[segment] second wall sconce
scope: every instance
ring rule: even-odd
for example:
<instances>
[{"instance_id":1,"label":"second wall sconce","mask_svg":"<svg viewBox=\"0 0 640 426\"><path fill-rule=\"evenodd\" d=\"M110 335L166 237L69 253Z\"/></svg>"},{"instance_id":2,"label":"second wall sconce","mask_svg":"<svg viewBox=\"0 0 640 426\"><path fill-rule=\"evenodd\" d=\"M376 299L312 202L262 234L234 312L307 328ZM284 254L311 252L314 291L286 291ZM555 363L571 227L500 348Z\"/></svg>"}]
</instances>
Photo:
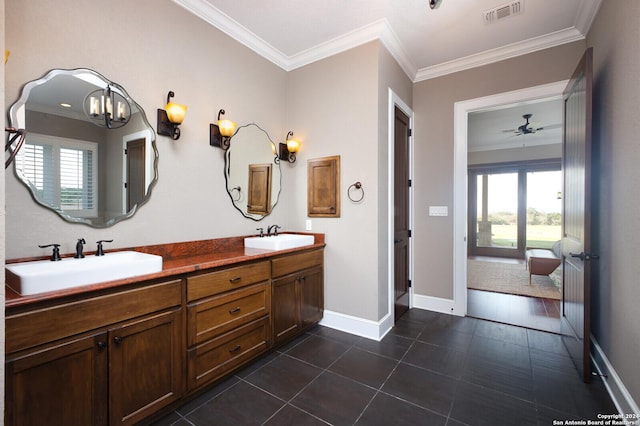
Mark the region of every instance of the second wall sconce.
<instances>
[{"instance_id":1,"label":"second wall sconce","mask_svg":"<svg viewBox=\"0 0 640 426\"><path fill-rule=\"evenodd\" d=\"M225 109L220 109L218 113L217 122L210 124L210 145L218 147L227 150L230 145L230 140L236 129L236 123L227 119L221 119L221 115L225 114Z\"/></svg>"},{"instance_id":2,"label":"second wall sconce","mask_svg":"<svg viewBox=\"0 0 640 426\"><path fill-rule=\"evenodd\" d=\"M293 131L289 131L286 137L286 143L280 143L279 146L278 158L281 160L285 160L293 164L296 160L296 152L298 152L301 143L297 140L292 138L293 134Z\"/></svg>"},{"instance_id":3,"label":"second wall sconce","mask_svg":"<svg viewBox=\"0 0 640 426\"><path fill-rule=\"evenodd\" d=\"M186 113L187 107L186 105L178 104L170 101L170 99L175 96L173 91L169 91L167 97L167 103L164 110L160 109L157 110L158 116L157 133L160 135L169 136L176 141L180 136L180 130L178 126L183 122Z\"/></svg>"}]
</instances>

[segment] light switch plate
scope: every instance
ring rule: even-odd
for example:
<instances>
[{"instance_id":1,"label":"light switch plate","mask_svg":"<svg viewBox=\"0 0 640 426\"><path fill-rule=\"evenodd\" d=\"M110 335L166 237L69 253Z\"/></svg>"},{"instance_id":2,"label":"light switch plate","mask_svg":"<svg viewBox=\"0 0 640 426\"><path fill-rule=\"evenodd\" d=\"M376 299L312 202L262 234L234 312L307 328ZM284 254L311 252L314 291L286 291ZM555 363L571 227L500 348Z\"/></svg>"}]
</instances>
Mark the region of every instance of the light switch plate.
<instances>
[{"instance_id":1,"label":"light switch plate","mask_svg":"<svg viewBox=\"0 0 640 426\"><path fill-rule=\"evenodd\" d=\"M312 221L311 219L307 219L306 222L306 228L305 226L306 231L311 231L312 229Z\"/></svg>"},{"instance_id":2,"label":"light switch plate","mask_svg":"<svg viewBox=\"0 0 640 426\"><path fill-rule=\"evenodd\" d=\"M429 206L429 216L448 216L448 206Z\"/></svg>"}]
</instances>

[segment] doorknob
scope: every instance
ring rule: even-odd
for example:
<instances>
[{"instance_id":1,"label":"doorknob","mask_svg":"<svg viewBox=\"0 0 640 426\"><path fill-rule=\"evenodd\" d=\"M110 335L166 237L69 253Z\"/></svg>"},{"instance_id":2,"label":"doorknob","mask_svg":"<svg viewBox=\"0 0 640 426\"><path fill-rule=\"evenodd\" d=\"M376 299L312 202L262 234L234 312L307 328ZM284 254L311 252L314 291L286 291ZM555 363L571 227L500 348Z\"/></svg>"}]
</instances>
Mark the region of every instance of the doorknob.
<instances>
[{"instance_id":1,"label":"doorknob","mask_svg":"<svg viewBox=\"0 0 640 426\"><path fill-rule=\"evenodd\" d=\"M571 257L576 258L578 258L583 261L594 260L599 259L598 255L582 252L578 254L573 253L569 253Z\"/></svg>"}]
</instances>

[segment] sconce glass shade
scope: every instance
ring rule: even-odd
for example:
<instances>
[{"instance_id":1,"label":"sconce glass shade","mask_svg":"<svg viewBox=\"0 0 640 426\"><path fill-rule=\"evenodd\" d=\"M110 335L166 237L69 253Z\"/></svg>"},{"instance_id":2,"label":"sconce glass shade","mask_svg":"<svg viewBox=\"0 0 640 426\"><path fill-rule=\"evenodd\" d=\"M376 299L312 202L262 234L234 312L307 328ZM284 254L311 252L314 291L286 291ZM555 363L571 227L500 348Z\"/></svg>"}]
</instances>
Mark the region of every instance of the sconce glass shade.
<instances>
[{"instance_id":1,"label":"sconce glass shade","mask_svg":"<svg viewBox=\"0 0 640 426\"><path fill-rule=\"evenodd\" d=\"M233 136L234 133L236 129L237 125L236 123L230 120L225 119L223 120L218 120L218 125L220 133L222 136L229 137Z\"/></svg>"},{"instance_id":2,"label":"sconce glass shade","mask_svg":"<svg viewBox=\"0 0 640 426\"><path fill-rule=\"evenodd\" d=\"M172 102L166 103L165 110L169 120L172 124L176 124L178 125L182 123L184 119L186 113L187 107L186 105L179 104Z\"/></svg>"},{"instance_id":3,"label":"sconce glass shade","mask_svg":"<svg viewBox=\"0 0 640 426\"><path fill-rule=\"evenodd\" d=\"M287 145L287 150L292 153L294 153L298 152L300 146L300 142L297 140L293 139L289 139L286 141Z\"/></svg>"}]
</instances>

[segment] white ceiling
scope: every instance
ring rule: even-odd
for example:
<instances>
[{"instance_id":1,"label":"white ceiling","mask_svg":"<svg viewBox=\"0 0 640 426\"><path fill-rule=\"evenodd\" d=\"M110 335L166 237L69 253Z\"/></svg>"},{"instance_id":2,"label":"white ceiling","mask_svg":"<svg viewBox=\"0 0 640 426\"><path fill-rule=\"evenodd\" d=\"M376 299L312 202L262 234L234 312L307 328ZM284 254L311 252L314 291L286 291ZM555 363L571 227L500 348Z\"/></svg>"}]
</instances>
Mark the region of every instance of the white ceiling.
<instances>
[{"instance_id":1,"label":"white ceiling","mask_svg":"<svg viewBox=\"0 0 640 426\"><path fill-rule=\"evenodd\" d=\"M534 101L515 105L510 105L490 110L470 113L468 117L468 152L527 147L543 145L558 144L562 142L563 99L557 98ZM533 128L543 128L534 133L526 134L518 134L514 131L525 123L524 114L533 114L529 121Z\"/></svg>"},{"instance_id":2,"label":"white ceiling","mask_svg":"<svg viewBox=\"0 0 640 426\"><path fill-rule=\"evenodd\" d=\"M414 82L528 53L584 38L602 0L517 0L523 12L485 25L483 11L508 4L510 0L443 0L437 9L430 9L428 0L172 0L284 69L291 70L373 40L379 40L383 43Z\"/></svg>"}]
</instances>

